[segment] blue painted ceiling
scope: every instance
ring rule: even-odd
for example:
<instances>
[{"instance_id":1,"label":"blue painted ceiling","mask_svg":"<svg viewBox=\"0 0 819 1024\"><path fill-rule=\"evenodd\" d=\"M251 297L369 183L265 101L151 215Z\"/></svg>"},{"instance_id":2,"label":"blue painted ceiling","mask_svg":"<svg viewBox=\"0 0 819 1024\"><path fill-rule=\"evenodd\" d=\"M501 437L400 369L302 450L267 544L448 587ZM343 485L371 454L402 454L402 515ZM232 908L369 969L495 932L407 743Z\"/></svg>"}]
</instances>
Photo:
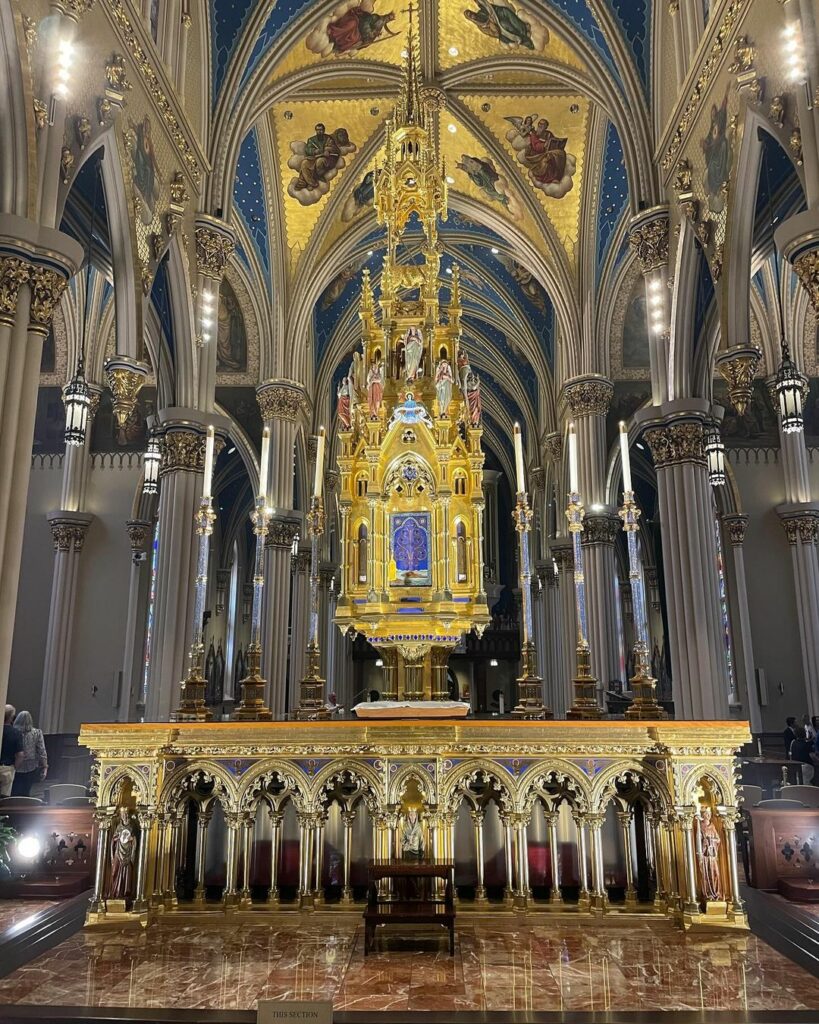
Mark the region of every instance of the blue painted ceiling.
<instances>
[{"instance_id":1,"label":"blue painted ceiling","mask_svg":"<svg viewBox=\"0 0 819 1024\"><path fill-rule=\"evenodd\" d=\"M264 181L262 175L257 132L254 127L245 137L240 150L234 183L234 203L239 212L252 241L257 255L269 281L271 268L268 213L265 195ZM248 262L246 252L243 259Z\"/></svg>"},{"instance_id":2,"label":"blue painted ceiling","mask_svg":"<svg viewBox=\"0 0 819 1024\"><path fill-rule=\"evenodd\" d=\"M609 122L604 143L597 220L596 274L599 280L613 234L628 202L628 182L623 159L623 150L619 134L615 126Z\"/></svg>"}]
</instances>

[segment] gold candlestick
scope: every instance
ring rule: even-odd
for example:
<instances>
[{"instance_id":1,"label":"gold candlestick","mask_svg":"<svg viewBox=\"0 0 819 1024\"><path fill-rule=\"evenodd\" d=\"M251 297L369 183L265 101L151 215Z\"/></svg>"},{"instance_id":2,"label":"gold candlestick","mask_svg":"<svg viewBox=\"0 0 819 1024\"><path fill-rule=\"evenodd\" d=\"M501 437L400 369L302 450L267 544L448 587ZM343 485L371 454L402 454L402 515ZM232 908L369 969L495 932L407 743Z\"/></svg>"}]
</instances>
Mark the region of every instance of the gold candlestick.
<instances>
[{"instance_id":1,"label":"gold candlestick","mask_svg":"<svg viewBox=\"0 0 819 1024\"><path fill-rule=\"evenodd\" d=\"M583 523L585 512L579 493L573 489L569 495L569 502L566 512L569 531L572 537L574 564L574 580L577 622L576 672L573 682L574 699L571 707L567 712L567 719L581 719L590 720L604 718L604 713L597 701L597 679L592 674L590 668L590 651L588 639L584 568L581 536L584 529Z\"/></svg>"}]
</instances>

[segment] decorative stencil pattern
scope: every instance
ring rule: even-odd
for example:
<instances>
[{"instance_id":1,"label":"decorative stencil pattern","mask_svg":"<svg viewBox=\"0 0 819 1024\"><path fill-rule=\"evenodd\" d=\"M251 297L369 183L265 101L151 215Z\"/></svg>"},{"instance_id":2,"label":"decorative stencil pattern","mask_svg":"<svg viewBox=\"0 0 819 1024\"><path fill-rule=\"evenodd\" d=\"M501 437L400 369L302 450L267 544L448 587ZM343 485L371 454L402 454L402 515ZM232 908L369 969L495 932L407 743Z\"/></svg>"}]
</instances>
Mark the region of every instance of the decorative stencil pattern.
<instances>
[{"instance_id":1,"label":"decorative stencil pattern","mask_svg":"<svg viewBox=\"0 0 819 1024\"><path fill-rule=\"evenodd\" d=\"M209 5L211 22L212 54L212 90L215 103L224 80L229 61L250 13L255 5L254 0L211 0Z\"/></svg>"},{"instance_id":2,"label":"decorative stencil pattern","mask_svg":"<svg viewBox=\"0 0 819 1024\"><path fill-rule=\"evenodd\" d=\"M647 97L650 93L650 68L651 6L649 0L611 0L611 7L630 50Z\"/></svg>"},{"instance_id":3,"label":"decorative stencil pattern","mask_svg":"<svg viewBox=\"0 0 819 1024\"><path fill-rule=\"evenodd\" d=\"M269 279L270 267L269 223L256 129L254 128L245 136L239 154L234 185L234 201L241 215L260 261ZM243 260L248 263L246 253Z\"/></svg>"},{"instance_id":4,"label":"decorative stencil pattern","mask_svg":"<svg viewBox=\"0 0 819 1024\"><path fill-rule=\"evenodd\" d=\"M598 280L608 249L609 243L628 200L628 182L624 165L621 140L614 124L609 122L604 143L597 223L597 239L596 262Z\"/></svg>"}]
</instances>

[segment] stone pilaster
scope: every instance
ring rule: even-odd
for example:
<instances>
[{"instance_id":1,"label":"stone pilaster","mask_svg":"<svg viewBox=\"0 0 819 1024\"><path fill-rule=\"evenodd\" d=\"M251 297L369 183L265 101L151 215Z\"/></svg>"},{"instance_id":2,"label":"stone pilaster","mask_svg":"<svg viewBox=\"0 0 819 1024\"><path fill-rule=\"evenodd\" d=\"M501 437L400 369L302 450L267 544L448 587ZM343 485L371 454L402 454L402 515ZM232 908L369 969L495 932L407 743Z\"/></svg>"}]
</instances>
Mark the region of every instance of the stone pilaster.
<instances>
[{"instance_id":1,"label":"stone pilaster","mask_svg":"<svg viewBox=\"0 0 819 1024\"><path fill-rule=\"evenodd\" d=\"M744 544L749 517L738 512L722 516L723 544L728 580L729 606L731 610L731 618L735 671L740 698L754 734L762 732L762 721L755 676L755 666L744 560Z\"/></svg>"},{"instance_id":2,"label":"stone pilaster","mask_svg":"<svg viewBox=\"0 0 819 1024\"><path fill-rule=\"evenodd\" d=\"M819 560L817 556L817 540L819 536L819 503L803 503L792 505L780 505L776 510L782 523L790 548L802 657L803 674L806 690L806 707L812 709L819 706Z\"/></svg>"},{"instance_id":3,"label":"stone pilaster","mask_svg":"<svg viewBox=\"0 0 819 1024\"><path fill-rule=\"evenodd\" d=\"M705 434L711 411L704 401L688 400L640 411L636 418L648 428L645 435L657 470L658 506L661 529L675 716L680 719L725 719L728 715L728 683L719 592L714 510L705 454Z\"/></svg>"},{"instance_id":4,"label":"stone pilaster","mask_svg":"<svg viewBox=\"0 0 819 1024\"><path fill-rule=\"evenodd\" d=\"M554 702L551 706L555 715L565 717L566 712L571 706L574 698L573 681L576 671L577 628L573 553L569 542L552 544L550 551L557 567L557 595L552 597L552 605L557 608L556 630L559 634L559 658L555 658L558 671L554 688Z\"/></svg>"},{"instance_id":5,"label":"stone pilaster","mask_svg":"<svg viewBox=\"0 0 819 1024\"><path fill-rule=\"evenodd\" d=\"M648 308L658 313L657 322L662 318L663 330L650 329L649 346L653 404L658 405L665 401L668 395L667 365L670 334L669 298L667 273L669 254L669 208L663 205L639 212L631 221L629 227L629 243L639 263L644 279Z\"/></svg>"},{"instance_id":6,"label":"stone pilaster","mask_svg":"<svg viewBox=\"0 0 819 1024\"><path fill-rule=\"evenodd\" d=\"M268 680L269 687L268 704L275 718L284 717L288 652L288 629L290 602L290 563L293 544L300 532L301 526L297 519L274 517L270 524L265 546L265 580L262 623L263 676Z\"/></svg>"},{"instance_id":7,"label":"stone pilaster","mask_svg":"<svg viewBox=\"0 0 819 1024\"><path fill-rule=\"evenodd\" d=\"M289 702L288 706L291 711L298 706L300 693L300 683L306 673L306 650L308 637L310 588L310 548L300 548L291 558L291 578L290 637L288 667L288 682Z\"/></svg>"},{"instance_id":8,"label":"stone pilaster","mask_svg":"<svg viewBox=\"0 0 819 1024\"><path fill-rule=\"evenodd\" d=\"M196 219L194 235L197 271L196 320L198 352L199 356L197 406L203 410L212 411L214 407L217 357L217 337L221 281L235 248L235 240L232 228L225 221L200 213Z\"/></svg>"},{"instance_id":9,"label":"stone pilaster","mask_svg":"<svg viewBox=\"0 0 819 1024\"><path fill-rule=\"evenodd\" d=\"M151 553L153 534L153 523L141 520L129 520L126 525L130 548L129 594L123 655L123 677L117 716L119 721L128 721L132 702L138 718L144 717L145 703L141 687L147 604L151 563Z\"/></svg>"}]
</instances>

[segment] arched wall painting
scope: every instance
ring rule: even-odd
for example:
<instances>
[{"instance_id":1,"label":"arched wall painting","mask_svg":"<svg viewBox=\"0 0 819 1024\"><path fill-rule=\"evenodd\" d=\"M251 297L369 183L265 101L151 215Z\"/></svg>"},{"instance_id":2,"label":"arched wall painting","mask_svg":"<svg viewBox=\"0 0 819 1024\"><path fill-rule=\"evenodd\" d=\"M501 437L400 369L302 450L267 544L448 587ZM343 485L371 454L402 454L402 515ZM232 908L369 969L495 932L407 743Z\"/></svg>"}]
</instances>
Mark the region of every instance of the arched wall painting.
<instances>
[{"instance_id":1,"label":"arched wall painting","mask_svg":"<svg viewBox=\"0 0 819 1024\"><path fill-rule=\"evenodd\" d=\"M414 513L391 513L391 547L393 564L390 568L391 586L431 586L430 549L430 515L427 511Z\"/></svg>"},{"instance_id":2,"label":"arched wall painting","mask_svg":"<svg viewBox=\"0 0 819 1024\"><path fill-rule=\"evenodd\" d=\"M217 373L243 372L247 371L247 339L243 314L235 293L227 279L223 279L220 288L220 295L217 346Z\"/></svg>"},{"instance_id":3,"label":"arched wall painting","mask_svg":"<svg viewBox=\"0 0 819 1024\"><path fill-rule=\"evenodd\" d=\"M623 325L622 364L624 369L641 369L650 367L649 342L644 279L640 275L635 281L627 306Z\"/></svg>"}]
</instances>

